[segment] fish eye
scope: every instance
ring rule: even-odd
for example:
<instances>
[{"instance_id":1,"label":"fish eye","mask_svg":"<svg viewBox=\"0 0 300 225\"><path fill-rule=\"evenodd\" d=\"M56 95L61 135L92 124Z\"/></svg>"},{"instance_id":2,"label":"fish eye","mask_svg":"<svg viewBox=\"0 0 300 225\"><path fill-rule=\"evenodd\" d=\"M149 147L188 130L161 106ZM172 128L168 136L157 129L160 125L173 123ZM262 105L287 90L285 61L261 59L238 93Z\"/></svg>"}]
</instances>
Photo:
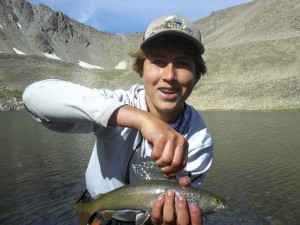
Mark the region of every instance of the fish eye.
<instances>
[{"instance_id":1,"label":"fish eye","mask_svg":"<svg viewBox=\"0 0 300 225\"><path fill-rule=\"evenodd\" d=\"M221 202L219 198L216 198L216 202L219 204Z\"/></svg>"}]
</instances>

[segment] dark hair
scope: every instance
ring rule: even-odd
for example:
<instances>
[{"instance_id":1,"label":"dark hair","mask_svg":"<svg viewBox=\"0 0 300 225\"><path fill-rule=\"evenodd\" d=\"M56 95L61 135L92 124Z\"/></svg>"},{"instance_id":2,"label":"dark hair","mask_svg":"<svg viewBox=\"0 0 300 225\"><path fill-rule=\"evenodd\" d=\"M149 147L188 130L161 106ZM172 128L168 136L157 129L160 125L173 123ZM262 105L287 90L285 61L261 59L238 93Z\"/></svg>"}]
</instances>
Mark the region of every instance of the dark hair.
<instances>
[{"instance_id":1,"label":"dark hair","mask_svg":"<svg viewBox=\"0 0 300 225\"><path fill-rule=\"evenodd\" d=\"M173 50L182 52L192 57L196 65L196 73L195 75L198 81L207 71L207 69L204 61L197 47L190 41L180 36L170 35L163 35L156 38L151 41L137 51L129 53L129 54L134 60L132 64L132 69L136 72L141 76L143 71L143 67L144 61L147 57L147 55L150 55L160 49Z\"/></svg>"}]
</instances>

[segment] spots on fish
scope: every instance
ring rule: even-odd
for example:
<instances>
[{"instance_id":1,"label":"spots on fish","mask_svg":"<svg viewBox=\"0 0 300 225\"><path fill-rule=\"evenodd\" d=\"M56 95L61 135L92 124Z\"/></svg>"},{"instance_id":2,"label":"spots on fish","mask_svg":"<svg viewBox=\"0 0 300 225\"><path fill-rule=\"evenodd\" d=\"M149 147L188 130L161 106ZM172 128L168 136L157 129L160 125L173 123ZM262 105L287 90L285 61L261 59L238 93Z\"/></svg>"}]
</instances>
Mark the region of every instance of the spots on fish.
<instances>
[{"instance_id":1,"label":"spots on fish","mask_svg":"<svg viewBox=\"0 0 300 225\"><path fill-rule=\"evenodd\" d=\"M199 195L197 196L195 196L192 192L191 194L187 193L184 193L185 196L187 200L188 205L190 205L192 203L198 203L199 199Z\"/></svg>"}]
</instances>

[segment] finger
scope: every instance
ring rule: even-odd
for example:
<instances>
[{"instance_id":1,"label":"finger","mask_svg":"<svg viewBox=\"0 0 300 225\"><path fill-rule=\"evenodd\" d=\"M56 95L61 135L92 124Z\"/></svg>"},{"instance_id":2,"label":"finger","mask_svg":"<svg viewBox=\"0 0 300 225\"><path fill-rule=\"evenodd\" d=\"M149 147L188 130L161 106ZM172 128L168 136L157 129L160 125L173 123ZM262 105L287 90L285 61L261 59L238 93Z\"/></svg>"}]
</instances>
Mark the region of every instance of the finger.
<instances>
[{"instance_id":1,"label":"finger","mask_svg":"<svg viewBox=\"0 0 300 225\"><path fill-rule=\"evenodd\" d=\"M191 178L187 176L184 176L179 179L179 184L184 187L187 187L191 185Z\"/></svg>"},{"instance_id":2,"label":"finger","mask_svg":"<svg viewBox=\"0 0 300 225\"><path fill-rule=\"evenodd\" d=\"M174 167L178 167L181 170L186 166L188 157L188 148L189 144L188 143L185 139L180 139L182 140L179 140L174 153L172 164Z\"/></svg>"},{"instance_id":3,"label":"finger","mask_svg":"<svg viewBox=\"0 0 300 225\"><path fill-rule=\"evenodd\" d=\"M151 153L151 158L156 161L160 159L161 158L165 148L166 142L167 144L167 140L165 136L166 135L160 135L157 139L152 142L153 146Z\"/></svg>"},{"instance_id":4,"label":"finger","mask_svg":"<svg viewBox=\"0 0 300 225\"><path fill-rule=\"evenodd\" d=\"M201 211L197 204L193 203L192 203L189 208L190 209L190 213L191 223L193 225L203 225L202 214L201 216Z\"/></svg>"},{"instance_id":5,"label":"finger","mask_svg":"<svg viewBox=\"0 0 300 225\"><path fill-rule=\"evenodd\" d=\"M156 162L156 165L162 168L169 166L171 166L174 158L174 154L176 146L176 143L174 141L170 140L168 140L165 145L161 156Z\"/></svg>"},{"instance_id":6,"label":"finger","mask_svg":"<svg viewBox=\"0 0 300 225\"><path fill-rule=\"evenodd\" d=\"M173 190L168 190L165 196L165 200L163 210L163 220L165 224L170 224L174 222L175 220L175 215L174 192Z\"/></svg>"},{"instance_id":7,"label":"finger","mask_svg":"<svg viewBox=\"0 0 300 225\"><path fill-rule=\"evenodd\" d=\"M185 167L182 165L178 166L177 164L173 164L169 166L160 167L161 170L164 174L166 178L176 177L175 176Z\"/></svg>"},{"instance_id":8,"label":"finger","mask_svg":"<svg viewBox=\"0 0 300 225\"><path fill-rule=\"evenodd\" d=\"M176 202L177 210L177 224L182 224L182 225L186 224L190 224L190 218L188 205L185 196L181 195L180 195L177 198L177 204Z\"/></svg>"},{"instance_id":9,"label":"finger","mask_svg":"<svg viewBox=\"0 0 300 225\"><path fill-rule=\"evenodd\" d=\"M164 167L160 167L161 170L165 177L168 178L176 177L176 175L181 171L176 169L172 166L166 166Z\"/></svg>"},{"instance_id":10,"label":"finger","mask_svg":"<svg viewBox=\"0 0 300 225\"><path fill-rule=\"evenodd\" d=\"M169 178L176 177L177 174L181 171L180 167L175 166L172 165L163 167L160 168L161 170L164 174L166 178Z\"/></svg>"},{"instance_id":11,"label":"finger","mask_svg":"<svg viewBox=\"0 0 300 225\"><path fill-rule=\"evenodd\" d=\"M151 216L151 220L153 224L161 224L162 222L162 215L164 203L164 196L162 195L160 195L155 201L152 208Z\"/></svg>"},{"instance_id":12,"label":"finger","mask_svg":"<svg viewBox=\"0 0 300 225\"><path fill-rule=\"evenodd\" d=\"M188 153L188 142L183 138L179 140L177 140L175 144L177 145L172 145L171 149L169 149L165 150L162 156L164 162L167 162L168 166L164 166L161 168L163 173L168 177L175 176L185 167L187 163ZM168 159L165 158L168 157ZM169 154L164 154L167 153Z\"/></svg>"}]
</instances>

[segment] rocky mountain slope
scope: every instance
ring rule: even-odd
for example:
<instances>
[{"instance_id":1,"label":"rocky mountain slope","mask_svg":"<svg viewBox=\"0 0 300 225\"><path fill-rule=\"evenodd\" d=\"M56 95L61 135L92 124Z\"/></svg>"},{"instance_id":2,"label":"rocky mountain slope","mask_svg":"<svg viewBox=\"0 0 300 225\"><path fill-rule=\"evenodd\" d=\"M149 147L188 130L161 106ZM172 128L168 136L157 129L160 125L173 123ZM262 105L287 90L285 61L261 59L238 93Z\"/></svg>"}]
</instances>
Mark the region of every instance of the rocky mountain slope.
<instances>
[{"instance_id":1,"label":"rocky mountain slope","mask_svg":"<svg viewBox=\"0 0 300 225\"><path fill-rule=\"evenodd\" d=\"M206 52L204 56L208 69L208 74L202 77L189 101L199 109L208 110L300 110L300 0L255 0L249 3L214 12L209 16L195 22L201 31ZM111 34L99 31L71 19L66 15L60 12L56 12L44 5L32 5L24 0L0 0L0 108L8 110L18 108L21 94L25 86L34 81L47 78L60 78L95 87L126 88L140 80L129 68L130 59L126 53L136 48L143 37L141 33L126 34ZM99 69L86 69L87 65Z\"/></svg>"},{"instance_id":2,"label":"rocky mountain slope","mask_svg":"<svg viewBox=\"0 0 300 225\"><path fill-rule=\"evenodd\" d=\"M136 35L132 34L127 36L119 34L111 34L98 31L90 27L71 19L66 15L60 12L55 12L48 7L42 4L38 5L32 5L25 0L1 0L0 5L0 51L3 53L16 53L29 55L33 54L41 56L50 55L55 56L66 62L78 63L80 61L106 68L114 68L120 62L124 60L128 61L127 53L129 48L136 47Z\"/></svg>"},{"instance_id":3,"label":"rocky mountain slope","mask_svg":"<svg viewBox=\"0 0 300 225\"><path fill-rule=\"evenodd\" d=\"M205 56L209 70L209 74L202 81L202 86L195 93L199 98L202 106L207 109L238 109L245 110L294 109L300 109L300 0L290 0L286 1L276 0L257 0L249 3L216 12L196 23L201 29L205 45L207 50ZM193 104L197 102L198 98L193 98Z\"/></svg>"}]
</instances>

